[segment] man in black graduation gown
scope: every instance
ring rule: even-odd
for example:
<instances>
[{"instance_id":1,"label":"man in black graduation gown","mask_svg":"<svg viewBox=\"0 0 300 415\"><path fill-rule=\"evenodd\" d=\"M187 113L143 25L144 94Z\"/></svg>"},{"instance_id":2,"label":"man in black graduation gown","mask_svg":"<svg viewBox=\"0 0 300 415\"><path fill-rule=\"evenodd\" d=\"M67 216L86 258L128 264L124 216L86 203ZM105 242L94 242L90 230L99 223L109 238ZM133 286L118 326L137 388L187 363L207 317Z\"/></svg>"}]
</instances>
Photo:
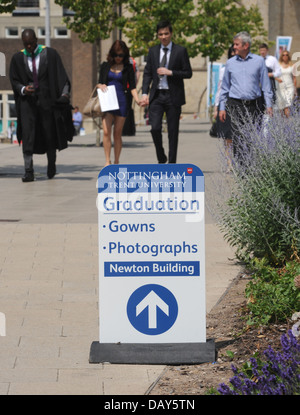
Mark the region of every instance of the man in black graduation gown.
<instances>
[{"instance_id":1,"label":"man in black graduation gown","mask_svg":"<svg viewBox=\"0 0 300 415\"><path fill-rule=\"evenodd\" d=\"M47 175L50 180L56 173L56 150L62 150L68 147L68 141L72 141L74 133L72 118L72 108L70 104L70 93L71 85L59 55L55 49L38 45L35 33L32 29L25 29L22 34L24 49L13 56L10 66L10 79L15 97L17 116L17 137L20 144L21 140L25 167L25 175L22 179L23 183L34 181L33 154L47 154L48 165Z\"/></svg>"}]
</instances>

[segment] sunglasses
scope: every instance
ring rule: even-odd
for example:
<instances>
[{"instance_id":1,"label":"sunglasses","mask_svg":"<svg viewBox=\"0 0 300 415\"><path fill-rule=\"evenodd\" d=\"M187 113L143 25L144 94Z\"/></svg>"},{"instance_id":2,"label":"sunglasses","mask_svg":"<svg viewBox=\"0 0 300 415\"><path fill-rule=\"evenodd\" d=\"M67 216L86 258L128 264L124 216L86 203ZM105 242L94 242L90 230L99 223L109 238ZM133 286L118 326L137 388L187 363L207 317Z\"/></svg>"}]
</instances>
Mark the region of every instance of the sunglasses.
<instances>
[{"instance_id":1,"label":"sunglasses","mask_svg":"<svg viewBox=\"0 0 300 415\"><path fill-rule=\"evenodd\" d=\"M120 54L113 54L113 57L117 57L124 58L125 56L126 55L122 53Z\"/></svg>"}]
</instances>

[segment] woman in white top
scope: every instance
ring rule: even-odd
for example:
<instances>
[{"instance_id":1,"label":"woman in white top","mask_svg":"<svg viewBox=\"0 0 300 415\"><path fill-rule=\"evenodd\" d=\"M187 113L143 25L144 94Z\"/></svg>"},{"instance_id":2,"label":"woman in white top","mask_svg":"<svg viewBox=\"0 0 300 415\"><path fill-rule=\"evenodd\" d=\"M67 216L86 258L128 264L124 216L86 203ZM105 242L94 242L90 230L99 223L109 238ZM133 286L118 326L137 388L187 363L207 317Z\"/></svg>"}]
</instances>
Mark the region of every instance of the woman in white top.
<instances>
[{"instance_id":1,"label":"woman in white top","mask_svg":"<svg viewBox=\"0 0 300 415\"><path fill-rule=\"evenodd\" d=\"M296 95L296 89L297 83L296 79L294 66L291 62L291 57L289 52L285 50L281 54L279 61L281 68L281 72L282 74L280 78L276 78L278 83L277 84L277 104L279 109L282 110L285 116L288 117L290 112L290 107L292 106L294 99Z\"/></svg>"}]
</instances>

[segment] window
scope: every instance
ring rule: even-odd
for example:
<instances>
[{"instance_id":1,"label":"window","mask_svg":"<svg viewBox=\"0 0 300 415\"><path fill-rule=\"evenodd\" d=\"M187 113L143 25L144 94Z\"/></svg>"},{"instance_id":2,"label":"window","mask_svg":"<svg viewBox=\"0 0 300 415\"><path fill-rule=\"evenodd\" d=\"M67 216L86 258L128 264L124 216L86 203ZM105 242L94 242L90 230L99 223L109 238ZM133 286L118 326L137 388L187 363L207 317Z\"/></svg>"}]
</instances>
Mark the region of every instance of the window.
<instances>
[{"instance_id":1,"label":"window","mask_svg":"<svg viewBox=\"0 0 300 415\"><path fill-rule=\"evenodd\" d=\"M7 99L8 107L8 118L11 119L16 119L17 117L15 104L14 95L12 94L8 94L8 101Z\"/></svg>"},{"instance_id":2,"label":"window","mask_svg":"<svg viewBox=\"0 0 300 415\"><path fill-rule=\"evenodd\" d=\"M45 38L46 34L46 31L44 27L39 27L38 29L38 33L37 37L40 38Z\"/></svg>"},{"instance_id":3,"label":"window","mask_svg":"<svg viewBox=\"0 0 300 415\"><path fill-rule=\"evenodd\" d=\"M14 96L12 92L8 93L4 92L0 94L0 134L1 132L5 134L6 134L11 123L13 121L16 127L16 123L17 117Z\"/></svg>"},{"instance_id":4,"label":"window","mask_svg":"<svg viewBox=\"0 0 300 415\"><path fill-rule=\"evenodd\" d=\"M39 0L17 0L17 7L31 8L34 7L39 8Z\"/></svg>"},{"instance_id":5,"label":"window","mask_svg":"<svg viewBox=\"0 0 300 415\"><path fill-rule=\"evenodd\" d=\"M14 94L8 94L7 99L7 136L11 141L16 140L17 115L14 98Z\"/></svg>"},{"instance_id":6,"label":"window","mask_svg":"<svg viewBox=\"0 0 300 415\"><path fill-rule=\"evenodd\" d=\"M67 38L68 36L68 32L67 28L55 28L54 30L54 34L56 38Z\"/></svg>"},{"instance_id":7,"label":"window","mask_svg":"<svg viewBox=\"0 0 300 415\"><path fill-rule=\"evenodd\" d=\"M75 14L75 12L70 9L69 9L65 7L63 7L63 16L74 16Z\"/></svg>"},{"instance_id":8,"label":"window","mask_svg":"<svg viewBox=\"0 0 300 415\"><path fill-rule=\"evenodd\" d=\"M18 28L16 27L9 27L5 28L5 34L6 38L17 38L19 37Z\"/></svg>"},{"instance_id":9,"label":"window","mask_svg":"<svg viewBox=\"0 0 300 415\"><path fill-rule=\"evenodd\" d=\"M12 15L15 16L38 16L40 15L39 4L39 0L31 0L33 1L27 0L18 0L16 9L13 11Z\"/></svg>"}]
</instances>

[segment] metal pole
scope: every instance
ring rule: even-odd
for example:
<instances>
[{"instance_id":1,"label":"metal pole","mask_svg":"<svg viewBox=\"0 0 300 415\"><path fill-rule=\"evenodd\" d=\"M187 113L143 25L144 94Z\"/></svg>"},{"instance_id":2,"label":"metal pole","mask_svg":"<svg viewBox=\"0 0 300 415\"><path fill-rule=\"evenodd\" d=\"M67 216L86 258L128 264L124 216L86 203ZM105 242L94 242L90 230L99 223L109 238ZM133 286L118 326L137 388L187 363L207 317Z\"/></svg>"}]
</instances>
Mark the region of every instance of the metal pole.
<instances>
[{"instance_id":1,"label":"metal pole","mask_svg":"<svg viewBox=\"0 0 300 415\"><path fill-rule=\"evenodd\" d=\"M50 0L45 0L46 6L45 23L45 28L46 46L49 47L50 47Z\"/></svg>"}]
</instances>

